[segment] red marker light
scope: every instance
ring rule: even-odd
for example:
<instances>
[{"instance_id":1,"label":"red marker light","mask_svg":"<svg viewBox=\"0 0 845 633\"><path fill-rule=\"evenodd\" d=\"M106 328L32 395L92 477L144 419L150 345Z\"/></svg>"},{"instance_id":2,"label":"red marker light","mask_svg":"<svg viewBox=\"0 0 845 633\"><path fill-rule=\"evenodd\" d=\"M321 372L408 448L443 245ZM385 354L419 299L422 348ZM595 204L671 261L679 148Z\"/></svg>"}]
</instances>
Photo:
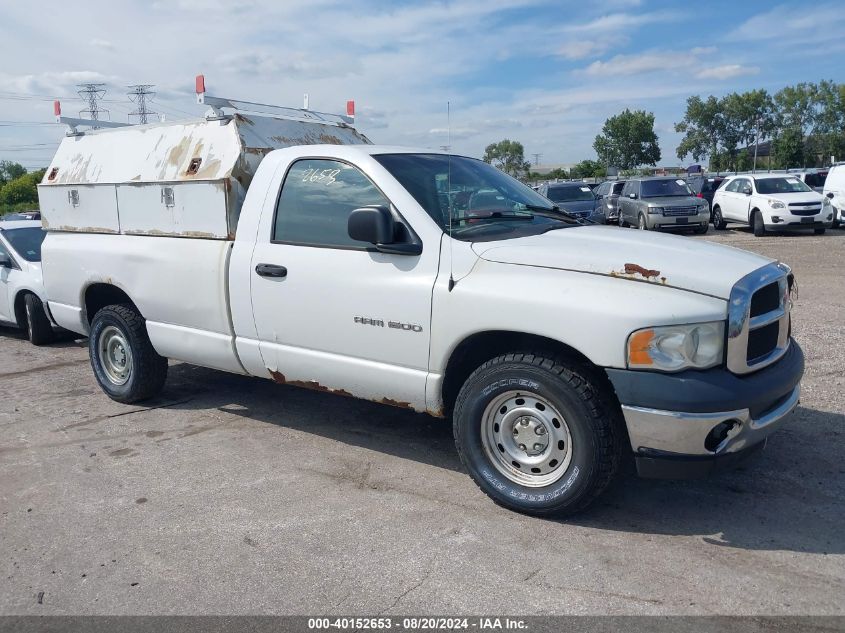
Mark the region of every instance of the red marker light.
<instances>
[{"instance_id":1,"label":"red marker light","mask_svg":"<svg viewBox=\"0 0 845 633\"><path fill-rule=\"evenodd\" d=\"M352 117L356 116L355 115L355 104L354 100L350 100L348 101L347 102L347 116Z\"/></svg>"},{"instance_id":2,"label":"red marker light","mask_svg":"<svg viewBox=\"0 0 845 633\"><path fill-rule=\"evenodd\" d=\"M61 116L61 104L59 100L55 100L53 106L54 104L54 115L57 117Z\"/></svg>"},{"instance_id":3,"label":"red marker light","mask_svg":"<svg viewBox=\"0 0 845 633\"><path fill-rule=\"evenodd\" d=\"M196 93L199 94L205 93L206 89L205 88L205 80L203 74L196 75L195 84Z\"/></svg>"}]
</instances>

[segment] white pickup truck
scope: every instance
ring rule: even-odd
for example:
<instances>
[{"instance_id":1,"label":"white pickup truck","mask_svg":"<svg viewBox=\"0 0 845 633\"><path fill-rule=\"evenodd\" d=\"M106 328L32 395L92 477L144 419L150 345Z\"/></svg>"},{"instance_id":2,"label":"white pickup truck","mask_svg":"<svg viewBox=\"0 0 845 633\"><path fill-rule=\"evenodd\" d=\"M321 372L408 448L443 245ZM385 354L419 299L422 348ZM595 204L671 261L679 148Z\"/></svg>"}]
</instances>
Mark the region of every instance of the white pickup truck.
<instances>
[{"instance_id":1,"label":"white pickup truck","mask_svg":"<svg viewBox=\"0 0 845 633\"><path fill-rule=\"evenodd\" d=\"M93 372L104 392L119 402L133 402L154 396L163 388L170 359L452 418L457 449L471 477L497 504L537 515L568 514L586 507L611 482L623 458L634 456L641 476L703 475L760 447L797 404L805 358L790 334L792 272L785 265L750 253L686 238L582 224L527 187L480 160L440 152L372 146L345 121L314 120L308 112L267 117L222 114L216 107L206 120L185 124L159 124L79 134L64 139L39 189L48 234L42 253L50 315L62 327L88 335Z\"/></svg>"}]
</instances>

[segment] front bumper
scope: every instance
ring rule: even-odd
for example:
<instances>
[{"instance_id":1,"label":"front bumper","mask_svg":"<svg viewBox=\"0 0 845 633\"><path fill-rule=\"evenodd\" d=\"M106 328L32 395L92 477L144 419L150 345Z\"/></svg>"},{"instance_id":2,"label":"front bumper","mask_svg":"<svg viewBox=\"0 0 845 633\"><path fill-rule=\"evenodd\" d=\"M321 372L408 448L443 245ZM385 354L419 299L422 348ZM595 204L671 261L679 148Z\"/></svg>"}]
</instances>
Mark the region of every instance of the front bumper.
<instances>
[{"instance_id":1,"label":"front bumper","mask_svg":"<svg viewBox=\"0 0 845 633\"><path fill-rule=\"evenodd\" d=\"M789 350L779 361L760 371L740 376L723 369L688 371L672 374L612 369L606 370L619 398L640 475L675 478L705 475L724 463L731 462L764 445L768 436L777 429L798 404L800 395L800 382L804 367L804 356L799 346L792 340Z\"/></svg>"},{"instance_id":2,"label":"front bumper","mask_svg":"<svg viewBox=\"0 0 845 633\"><path fill-rule=\"evenodd\" d=\"M776 231L781 230L830 228L833 224L835 219L835 210L829 209L812 216L803 216L793 215L789 213L772 213L766 225L767 229Z\"/></svg>"},{"instance_id":3,"label":"front bumper","mask_svg":"<svg viewBox=\"0 0 845 633\"><path fill-rule=\"evenodd\" d=\"M686 230L690 230L706 226L710 221L710 213L707 209L705 212L696 215L686 216L668 216L653 214L649 214L647 221L649 228L657 230L662 229L673 230L671 229Z\"/></svg>"}]
</instances>

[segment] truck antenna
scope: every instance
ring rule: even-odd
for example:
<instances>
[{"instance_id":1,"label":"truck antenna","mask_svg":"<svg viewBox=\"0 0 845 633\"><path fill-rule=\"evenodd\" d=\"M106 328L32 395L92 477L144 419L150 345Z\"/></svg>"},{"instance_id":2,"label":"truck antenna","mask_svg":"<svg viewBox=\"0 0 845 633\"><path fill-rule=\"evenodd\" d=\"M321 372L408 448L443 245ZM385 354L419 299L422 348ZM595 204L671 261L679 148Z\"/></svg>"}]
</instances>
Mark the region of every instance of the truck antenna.
<instances>
[{"instance_id":1,"label":"truck antenna","mask_svg":"<svg viewBox=\"0 0 845 633\"><path fill-rule=\"evenodd\" d=\"M450 113L450 102L447 100L447 147L445 148L447 152L447 189L448 211L448 223L447 227L449 240L450 254L450 275L448 285L449 292L452 291L456 283L453 276L453 256L452 233L452 204L451 167L451 136Z\"/></svg>"}]
</instances>

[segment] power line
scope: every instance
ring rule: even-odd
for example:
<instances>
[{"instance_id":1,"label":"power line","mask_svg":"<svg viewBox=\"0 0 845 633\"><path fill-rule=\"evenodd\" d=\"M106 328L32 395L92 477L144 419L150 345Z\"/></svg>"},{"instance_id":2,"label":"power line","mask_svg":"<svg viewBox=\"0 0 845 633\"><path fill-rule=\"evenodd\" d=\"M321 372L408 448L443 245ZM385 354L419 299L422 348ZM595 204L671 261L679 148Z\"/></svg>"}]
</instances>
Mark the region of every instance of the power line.
<instances>
[{"instance_id":1,"label":"power line","mask_svg":"<svg viewBox=\"0 0 845 633\"><path fill-rule=\"evenodd\" d=\"M535 166L539 165L539 160L541 156L542 158L542 153L533 153L532 155L534 158L534 164Z\"/></svg>"},{"instance_id":2,"label":"power line","mask_svg":"<svg viewBox=\"0 0 845 633\"><path fill-rule=\"evenodd\" d=\"M88 103L88 109L79 111L82 118L87 114L89 119L96 121L100 120L100 112L105 113L108 117L108 110L101 109L98 102L105 96L106 92L104 83L86 83L77 85L81 88L78 92L80 98ZM91 128L97 129L96 124Z\"/></svg>"},{"instance_id":3,"label":"power line","mask_svg":"<svg viewBox=\"0 0 845 633\"><path fill-rule=\"evenodd\" d=\"M133 111L129 113L129 118L137 117L140 124L146 124L150 115L155 115L156 113L148 109L147 105L147 101L152 99L155 93L150 90L155 85L147 84L137 84L128 86L131 90L128 94L130 101L137 103L137 108Z\"/></svg>"}]
</instances>

